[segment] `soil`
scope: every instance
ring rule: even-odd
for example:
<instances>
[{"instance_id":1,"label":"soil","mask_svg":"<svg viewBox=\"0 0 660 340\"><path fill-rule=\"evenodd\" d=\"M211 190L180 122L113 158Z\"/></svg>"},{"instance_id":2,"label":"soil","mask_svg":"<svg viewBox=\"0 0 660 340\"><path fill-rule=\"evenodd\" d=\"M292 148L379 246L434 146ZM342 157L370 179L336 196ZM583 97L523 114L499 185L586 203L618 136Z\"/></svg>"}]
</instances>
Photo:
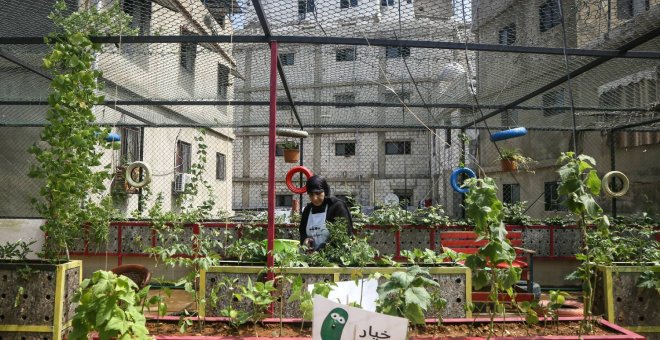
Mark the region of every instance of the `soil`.
<instances>
[{"instance_id":1,"label":"soil","mask_svg":"<svg viewBox=\"0 0 660 340\"><path fill-rule=\"evenodd\" d=\"M187 332L179 334L179 327L177 323L163 322L147 322L150 334L173 335L231 336L248 337L253 336L266 337L311 337L311 322L306 322L302 327L298 324L284 323L280 334L280 325L276 323L257 324L256 329L253 324L245 324L236 329L223 322L206 322L201 332L196 324L189 327ZM544 327L543 323L536 325L527 325L520 323L496 323L495 330L495 336L524 336L547 335L577 335L579 331L579 321L563 321L558 325L549 321ZM426 337L443 337L488 336L489 328L487 323L474 323L472 324L454 324L432 325L411 329L409 335L422 339ZM599 335L616 334L596 326L594 334Z\"/></svg>"}]
</instances>

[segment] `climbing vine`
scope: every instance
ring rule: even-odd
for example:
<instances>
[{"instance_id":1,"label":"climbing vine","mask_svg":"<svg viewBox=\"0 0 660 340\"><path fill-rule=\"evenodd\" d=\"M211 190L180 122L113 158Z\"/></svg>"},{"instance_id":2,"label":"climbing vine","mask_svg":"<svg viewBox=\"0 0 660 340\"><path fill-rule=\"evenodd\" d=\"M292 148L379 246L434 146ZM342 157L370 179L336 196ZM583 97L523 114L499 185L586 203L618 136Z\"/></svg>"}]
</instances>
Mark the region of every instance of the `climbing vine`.
<instances>
[{"instance_id":1,"label":"climbing vine","mask_svg":"<svg viewBox=\"0 0 660 340\"><path fill-rule=\"evenodd\" d=\"M41 140L45 144L34 144L28 151L34 155L37 162L31 168L29 176L43 180L43 185L39 192L41 199L33 199L34 208L47 220L41 229L48 234L43 255L49 258L60 258L63 254L69 259L69 245L81 236L83 224L87 224L93 241L101 241L107 237L107 230L112 210L110 198L104 195L105 188L104 181L110 178L109 165L102 167L101 160L104 148L116 147L104 140L109 130L96 124L92 107L103 103L104 97L98 93L104 86L99 80L103 73L95 68L96 55L102 50L102 44L90 42L89 36L133 33L129 27L131 19L116 5L105 11L99 11L93 8L69 14L65 1L58 1L49 17L53 21L55 30L46 40L52 50L43 60L43 67L53 74L48 99L49 108L46 113L47 124L41 134Z\"/></svg>"},{"instance_id":2,"label":"climbing vine","mask_svg":"<svg viewBox=\"0 0 660 340\"><path fill-rule=\"evenodd\" d=\"M601 181L595 169L596 162L592 157L585 155L576 155L572 152L561 153L558 163L562 165L558 170L561 180L558 190L558 194L566 198L564 203L571 213L576 216L576 222L581 231L584 242L582 253L576 255L576 259L583 261L580 266L569 278L582 280L584 299L584 312L585 318L581 324L580 333L592 331L592 311L595 281L593 267L593 252L589 245L588 229L590 225L596 225L599 232L607 234L610 225L608 217L603 214L603 210L597 203L595 199L600 193L601 187Z\"/></svg>"}]
</instances>

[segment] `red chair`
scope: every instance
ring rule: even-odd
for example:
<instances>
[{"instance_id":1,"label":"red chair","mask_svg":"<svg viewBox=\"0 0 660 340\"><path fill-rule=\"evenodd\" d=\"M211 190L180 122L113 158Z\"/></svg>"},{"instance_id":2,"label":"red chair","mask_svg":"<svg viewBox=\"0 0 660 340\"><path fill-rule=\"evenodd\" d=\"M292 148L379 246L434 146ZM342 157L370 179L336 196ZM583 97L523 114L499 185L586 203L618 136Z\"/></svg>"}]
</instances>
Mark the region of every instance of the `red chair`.
<instances>
[{"instance_id":1,"label":"red chair","mask_svg":"<svg viewBox=\"0 0 660 340\"><path fill-rule=\"evenodd\" d=\"M121 265L110 270L117 275L123 275L127 277L133 281L137 285L139 289L141 289L148 285L151 277L150 271L144 266L136 264L128 264L124 265Z\"/></svg>"}]
</instances>

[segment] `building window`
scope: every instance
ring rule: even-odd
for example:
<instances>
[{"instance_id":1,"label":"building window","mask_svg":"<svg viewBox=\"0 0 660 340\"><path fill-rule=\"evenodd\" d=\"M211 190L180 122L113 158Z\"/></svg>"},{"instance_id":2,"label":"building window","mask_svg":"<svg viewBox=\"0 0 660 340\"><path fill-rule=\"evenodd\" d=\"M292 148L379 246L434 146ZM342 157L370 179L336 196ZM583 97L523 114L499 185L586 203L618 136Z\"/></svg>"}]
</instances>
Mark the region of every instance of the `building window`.
<instances>
[{"instance_id":1,"label":"building window","mask_svg":"<svg viewBox=\"0 0 660 340\"><path fill-rule=\"evenodd\" d=\"M502 188L503 196L502 202L510 204L520 202L520 185L518 184L503 184L503 190Z\"/></svg>"},{"instance_id":2,"label":"building window","mask_svg":"<svg viewBox=\"0 0 660 340\"><path fill-rule=\"evenodd\" d=\"M311 13L315 12L315 5L314 0L298 0L298 7L299 19L303 21L306 17L306 13L313 12Z\"/></svg>"},{"instance_id":3,"label":"building window","mask_svg":"<svg viewBox=\"0 0 660 340\"><path fill-rule=\"evenodd\" d=\"M381 0L381 6L394 6L394 0Z\"/></svg>"},{"instance_id":4,"label":"building window","mask_svg":"<svg viewBox=\"0 0 660 340\"><path fill-rule=\"evenodd\" d=\"M196 55L197 53L197 43L180 43L180 65L186 70L190 72L194 72ZM182 28L181 33L182 36L189 35L195 35L191 32Z\"/></svg>"},{"instance_id":5,"label":"building window","mask_svg":"<svg viewBox=\"0 0 660 340\"><path fill-rule=\"evenodd\" d=\"M121 128L121 163L124 164L130 163L141 160L140 155L140 130L136 128Z\"/></svg>"},{"instance_id":6,"label":"building window","mask_svg":"<svg viewBox=\"0 0 660 340\"><path fill-rule=\"evenodd\" d=\"M227 99L228 95L229 81L229 75L230 71L229 67L219 63L218 66L217 87L217 91L218 99L222 100Z\"/></svg>"},{"instance_id":7,"label":"building window","mask_svg":"<svg viewBox=\"0 0 660 340\"><path fill-rule=\"evenodd\" d=\"M400 58L405 58L409 57L411 53L410 51L410 47L404 46L387 46L385 55L387 59Z\"/></svg>"},{"instance_id":8,"label":"building window","mask_svg":"<svg viewBox=\"0 0 660 340\"><path fill-rule=\"evenodd\" d=\"M617 5L617 19L629 19L644 12L650 9L650 0L618 0Z\"/></svg>"},{"instance_id":9,"label":"building window","mask_svg":"<svg viewBox=\"0 0 660 340\"><path fill-rule=\"evenodd\" d=\"M506 26L501 30L499 32L499 44L502 45L513 45L516 41L516 24L514 23L509 24L511 25Z\"/></svg>"},{"instance_id":10,"label":"building window","mask_svg":"<svg viewBox=\"0 0 660 340\"><path fill-rule=\"evenodd\" d=\"M189 173L191 166L191 144L180 141L177 141L177 150L175 158L175 173Z\"/></svg>"},{"instance_id":11,"label":"building window","mask_svg":"<svg viewBox=\"0 0 660 340\"><path fill-rule=\"evenodd\" d=\"M150 26L152 6L152 0L122 0L121 5L122 11L128 15L130 15L132 19L131 23L131 27L139 29L139 35L150 35Z\"/></svg>"},{"instance_id":12,"label":"building window","mask_svg":"<svg viewBox=\"0 0 660 340\"><path fill-rule=\"evenodd\" d=\"M398 155L411 154L411 142L409 141L394 141L392 142L386 142L385 145L385 154L388 155Z\"/></svg>"},{"instance_id":13,"label":"building window","mask_svg":"<svg viewBox=\"0 0 660 340\"><path fill-rule=\"evenodd\" d=\"M276 156L281 157L285 156L284 155L284 152L281 144L276 144Z\"/></svg>"},{"instance_id":14,"label":"building window","mask_svg":"<svg viewBox=\"0 0 660 340\"><path fill-rule=\"evenodd\" d=\"M276 206L281 207L291 207L292 205L293 195L283 194L277 194L275 198L276 198L276 203L275 201Z\"/></svg>"},{"instance_id":15,"label":"building window","mask_svg":"<svg viewBox=\"0 0 660 340\"><path fill-rule=\"evenodd\" d=\"M412 205L413 199L413 194L412 190L393 190L393 192L398 198L400 207L403 209L407 209L407 206Z\"/></svg>"},{"instance_id":16,"label":"building window","mask_svg":"<svg viewBox=\"0 0 660 340\"><path fill-rule=\"evenodd\" d=\"M350 48L346 48L338 49L336 52L336 61L355 61L356 59L356 50L355 46Z\"/></svg>"},{"instance_id":17,"label":"building window","mask_svg":"<svg viewBox=\"0 0 660 340\"><path fill-rule=\"evenodd\" d=\"M381 95L382 102L388 104L399 104L402 102L406 103L410 102L411 92L407 91L397 92L397 93L389 91L387 92L383 92Z\"/></svg>"},{"instance_id":18,"label":"building window","mask_svg":"<svg viewBox=\"0 0 660 340\"><path fill-rule=\"evenodd\" d=\"M556 115L564 112L564 109L556 108L557 107L561 107L565 106L564 92L563 88L558 90L553 91L546 93L544 93L542 97L543 111L543 115L546 117Z\"/></svg>"},{"instance_id":19,"label":"building window","mask_svg":"<svg viewBox=\"0 0 660 340\"><path fill-rule=\"evenodd\" d=\"M294 65L295 61L295 53L291 52L287 53L280 53L279 55L279 59L282 65L285 66L289 66Z\"/></svg>"},{"instance_id":20,"label":"building window","mask_svg":"<svg viewBox=\"0 0 660 340\"><path fill-rule=\"evenodd\" d=\"M354 107L355 99L355 94L353 93L344 93L340 94L336 94L334 95L335 107L337 108L341 108Z\"/></svg>"},{"instance_id":21,"label":"building window","mask_svg":"<svg viewBox=\"0 0 660 340\"><path fill-rule=\"evenodd\" d=\"M559 182L544 182L544 195L545 211L567 211L566 207L562 205L563 198L558 194Z\"/></svg>"},{"instance_id":22,"label":"building window","mask_svg":"<svg viewBox=\"0 0 660 340\"><path fill-rule=\"evenodd\" d=\"M558 25L561 23L561 15L558 0L546 0L544 4L540 6L539 11L539 26L540 32L545 32Z\"/></svg>"},{"instance_id":23,"label":"building window","mask_svg":"<svg viewBox=\"0 0 660 340\"><path fill-rule=\"evenodd\" d=\"M355 142L338 142L336 143L335 144L335 155L338 156L354 156L355 154L355 146L356 146Z\"/></svg>"},{"instance_id":24,"label":"building window","mask_svg":"<svg viewBox=\"0 0 660 340\"><path fill-rule=\"evenodd\" d=\"M358 0L340 0L340 8L344 8L357 7L358 5Z\"/></svg>"},{"instance_id":25,"label":"building window","mask_svg":"<svg viewBox=\"0 0 660 340\"><path fill-rule=\"evenodd\" d=\"M225 180L226 172L226 167L225 165L226 157L224 154L220 153L216 153L216 179L221 180Z\"/></svg>"}]
</instances>

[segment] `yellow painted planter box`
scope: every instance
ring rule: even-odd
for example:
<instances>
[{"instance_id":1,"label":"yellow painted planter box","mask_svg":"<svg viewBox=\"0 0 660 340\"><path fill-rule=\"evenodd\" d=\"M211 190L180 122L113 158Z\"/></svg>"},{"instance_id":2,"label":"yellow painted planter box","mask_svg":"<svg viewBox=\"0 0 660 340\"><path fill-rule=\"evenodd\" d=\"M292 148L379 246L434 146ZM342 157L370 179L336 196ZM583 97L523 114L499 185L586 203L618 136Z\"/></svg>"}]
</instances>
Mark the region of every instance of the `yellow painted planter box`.
<instances>
[{"instance_id":1,"label":"yellow painted planter box","mask_svg":"<svg viewBox=\"0 0 660 340\"><path fill-rule=\"evenodd\" d=\"M593 310L595 315L603 315L606 320L624 327L638 333L655 333L660 337L660 309L657 305L660 301L660 295L656 290L636 287L637 278L645 271L660 272L660 265L636 266L622 264L614 266L598 266L599 279L597 284Z\"/></svg>"},{"instance_id":2,"label":"yellow painted planter box","mask_svg":"<svg viewBox=\"0 0 660 340\"><path fill-rule=\"evenodd\" d=\"M266 269L260 266L217 266L201 272L200 287L200 293L205 297L206 305L200 306L200 315L210 317L220 316L219 310L227 307L230 302L234 309L249 311L249 301L230 301L232 294L230 288L222 287L222 283L235 278L239 279L237 285L246 285L248 277L254 282L265 277ZM464 309L465 305L471 302L471 273L468 267L426 267L434 280L441 284L438 293L447 300L447 306L444 311L443 318L460 318L471 317L471 312ZM305 286L321 281L331 281L335 282L353 280L356 276L366 278L370 275L378 272L383 274L406 270L406 267L367 267L363 268L335 267L297 267L295 268L274 268L275 275L283 274L295 276L300 275ZM300 318L299 302L289 303L285 301L285 306L282 317L291 318ZM210 293L215 286L217 290L218 302L215 306L210 305ZM291 294L289 285L285 281L284 292L285 299ZM276 304L274 316L278 316L278 308Z\"/></svg>"},{"instance_id":3,"label":"yellow painted planter box","mask_svg":"<svg viewBox=\"0 0 660 340\"><path fill-rule=\"evenodd\" d=\"M0 261L0 338L31 338L59 340L65 336L71 324L75 308L73 301L74 294L80 285L82 278L82 262L78 260L57 264L41 261Z\"/></svg>"}]
</instances>

